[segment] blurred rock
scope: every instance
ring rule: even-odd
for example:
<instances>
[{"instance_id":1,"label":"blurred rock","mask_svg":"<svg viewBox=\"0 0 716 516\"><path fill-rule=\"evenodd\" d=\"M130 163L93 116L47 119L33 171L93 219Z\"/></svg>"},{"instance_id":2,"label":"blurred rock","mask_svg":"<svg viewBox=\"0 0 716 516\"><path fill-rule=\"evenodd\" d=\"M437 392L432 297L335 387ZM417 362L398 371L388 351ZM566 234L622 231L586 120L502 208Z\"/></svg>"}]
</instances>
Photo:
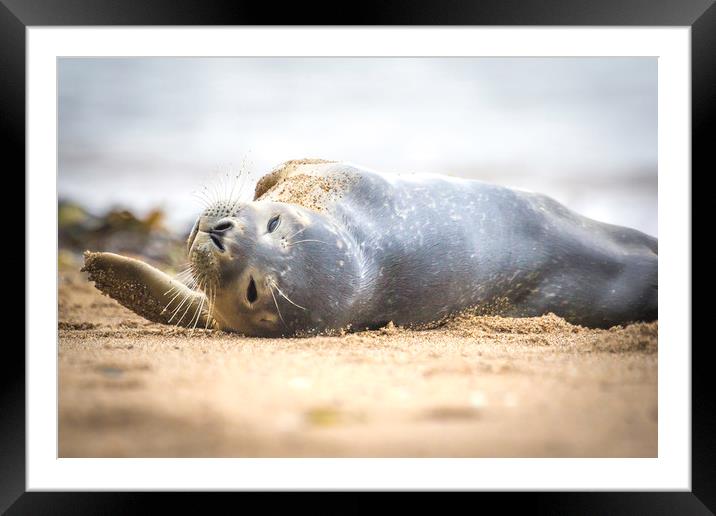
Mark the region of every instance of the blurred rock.
<instances>
[{"instance_id":1,"label":"blurred rock","mask_svg":"<svg viewBox=\"0 0 716 516\"><path fill-rule=\"evenodd\" d=\"M168 230L164 223L165 215L161 210L154 209L141 219L128 209L112 209L101 215L94 215L78 204L61 199L58 204L58 218L59 266L70 266L77 261L76 257L85 250L97 250L137 256L171 267L175 267L186 261L185 241L183 237Z\"/></svg>"}]
</instances>

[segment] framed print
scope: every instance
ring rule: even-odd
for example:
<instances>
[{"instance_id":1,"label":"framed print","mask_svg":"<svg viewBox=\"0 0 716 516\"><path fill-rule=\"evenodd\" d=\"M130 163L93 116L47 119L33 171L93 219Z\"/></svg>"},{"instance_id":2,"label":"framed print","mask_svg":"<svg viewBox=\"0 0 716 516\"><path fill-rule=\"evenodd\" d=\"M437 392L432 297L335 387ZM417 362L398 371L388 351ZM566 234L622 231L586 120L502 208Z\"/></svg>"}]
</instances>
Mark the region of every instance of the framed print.
<instances>
[{"instance_id":1,"label":"framed print","mask_svg":"<svg viewBox=\"0 0 716 516\"><path fill-rule=\"evenodd\" d=\"M501 491L498 503L539 505L544 512L709 514L713 509L713 407L705 352L691 342L691 170L710 164L706 131L713 122L713 55L716 11L711 2L612 3L556 2L546 11L535 2L386 5L315 23L309 12L269 14L210 4L117 6L109 2L2 2L3 113L10 151L26 178L26 350L12 349L4 377L2 506L12 514L127 509L149 497L136 491L377 490Z\"/></svg>"}]
</instances>

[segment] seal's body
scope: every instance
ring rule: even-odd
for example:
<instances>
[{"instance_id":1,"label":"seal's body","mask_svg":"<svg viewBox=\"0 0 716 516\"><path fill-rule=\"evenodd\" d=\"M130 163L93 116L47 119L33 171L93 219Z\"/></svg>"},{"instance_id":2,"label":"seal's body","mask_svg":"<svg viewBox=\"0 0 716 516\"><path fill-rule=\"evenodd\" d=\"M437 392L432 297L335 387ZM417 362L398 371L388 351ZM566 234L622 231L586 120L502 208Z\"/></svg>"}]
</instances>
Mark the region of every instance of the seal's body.
<instances>
[{"instance_id":1,"label":"seal's body","mask_svg":"<svg viewBox=\"0 0 716 516\"><path fill-rule=\"evenodd\" d=\"M357 329L380 327L389 321L402 326L422 326L468 309L481 308L506 316L536 316L552 312L576 324L601 327L657 318L657 240L636 230L597 222L576 214L548 197L476 181L435 175L388 175L340 163L305 160L288 162L258 181L254 202L240 203L221 201L213 204L199 217L189 241L189 254L197 283L205 291L217 326L251 335L285 335L350 327Z\"/></svg>"}]
</instances>

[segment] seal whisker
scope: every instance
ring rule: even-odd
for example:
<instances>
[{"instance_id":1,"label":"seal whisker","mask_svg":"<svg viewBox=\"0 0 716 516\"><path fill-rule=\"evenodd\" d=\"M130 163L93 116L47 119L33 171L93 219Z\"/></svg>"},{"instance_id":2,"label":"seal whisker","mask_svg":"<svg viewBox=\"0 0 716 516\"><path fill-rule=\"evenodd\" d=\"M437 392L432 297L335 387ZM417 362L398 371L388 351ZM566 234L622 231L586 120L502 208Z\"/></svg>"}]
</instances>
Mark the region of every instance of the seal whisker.
<instances>
[{"instance_id":1,"label":"seal whisker","mask_svg":"<svg viewBox=\"0 0 716 516\"><path fill-rule=\"evenodd\" d=\"M305 227L303 228L286 238L287 241L295 237L307 229L307 227Z\"/></svg>"},{"instance_id":2,"label":"seal whisker","mask_svg":"<svg viewBox=\"0 0 716 516\"><path fill-rule=\"evenodd\" d=\"M213 199L211 193L205 184L204 186L203 184L200 191L196 191L196 195L202 199L205 200L203 201L207 204L207 208L213 204Z\"/></svg>"},{"instance_id":3,"label":"seal whisker","mask_svg":"<svg viewBox=\"0 0 716 516\"><path fill-rule=\"evenodd\" d=\"M221 185L221 189L223 198L226 199L228 198L228 189L229 185L228 176L228 172L226 172L222 177L220 181Z\"/></svg>"},{"instance_id":4,"label":"seal whisker","mask_svg":"<svg viewBox=\"0 0 716 516\"><path fill-rule=\"evenodd\" d=\"M204 197L196 192L195 191L192 195L198 200L199 200L202 205L207 209L210 205L209 200Z\"/></svg>"},{"instance_id":5,"label":"seal whisker","mask_svg":"<svg viewBox=\"0 0 716 516\"><path fill-rule=\"evenodd\" d=\"M184 297L180 303L172 310L172 314L170 318L167 322L167 323L171 323L174 318L187 300L187 296L185 294Z\"/></svg>"},{"instance_id":6,"label":"seal whisker","mask_svg":"<svg viewBox=\"0 0 716 516\"><path fill-rule=\"evenodd\" d=\"M218 203L221 199L221 193L220 188L219 181L216 180L216 175L215 178L212 182L211 185L214 196L214 201Z\"/></svg>"},{"instance_id":7,"label":"seal whisker","mask_svg":"<svg viewBox=\"0 0 716 516\"><path fill-rule=\"evenodd\" d=\"M211 303L209 320L211 321L213 326L215 326L214 315L215 310L216 306L216 291L217 287L215 285L212 289Z\"/></svg>"},{"instance_id":8,"label":"seal whisker","mask_svg":"<svg viewBox=\"0 0 716 516\"><path fill-rule=\"evenodd\" d=\"M255 181L252 181L252 177L250 173L246 172L243 176L242 181L240 188L240 194L243 198L247 196L246 188L250 188L249 192L250 196L252 194L251 190L254 190L251 188L255 183Z\"/></svg>"},{"instance_id":9,"label":"seal whisker","mask_svg":"<svg viewBox=\"0 0 716 516\"><path fill-rule=\"evenodd\" d=\"M161 313L164 313L174 301L182 292L180 289L170 300L164 308Z\"/></svg>"},{"instance_id":10,"label":"seal whisker","mask_svg":"<svg viewBox=\"0 0 716 516\"><path fill-rule=\"evenodd\" d=\"M173 303L175 299L181 295L185 296L186 298L187 294L184 292L181 291L183 290L178 290L176 294L169 300L169 302L165 308L164 306L164 310L168 309L171 304ZM177 308L181 307L181 303Z\"/></svg>"},{"instance_id":11,"label":"seal whisker","mask_svg":"<svg viewBox=\"0 0 716 516\"><path fill-rule=\"evenodd\" d=\"M182 277L184 277L184 280L189 281L190 278L184 276L192 274L189 270L185 270L178 273L175 277L173 281L178 281L176 282L181 283L182 286L186 286L186 282L182 281ZM173 286L162 295L166 296L176 290L180 286L176 285L171 285Z\"/></svg>"},{"instance_id":12,"label":"seal whisker","mask_svg":"<svg viewBox=\"0 0 716 516\"><path fill-rule=\"evenodd\" d=\"M310 242L314 242L321 243L325 245L329 245L329 244L323 241L312 239L304 239L306 240L301 240L294 242L289 243L286 245L291 246L301 243Z\"/></svg>"},{"instance_id":13,"label":"seal whisker","mask_svg":"<svg viewBox=\"0 0 716 516\"><path fill-rule=\"evenodd\" d=\"M198 279L198 274L193 265L192 263L188 272L189 272L189 276L186 281L187 286L192 290L196 290L197 283Z\"/></svg>"},{"instance_id":14,"label":"seal whisker","mask_svg":"<svg viewBox=\"0 0 716 516\"><path fill-rule=\"evenodd\" d=\"M192 290L196 291L197 283L197 279L193 277L192 277L188 279L188 281L187 286Z\"/></svg>"},{"instance_id":15,"label":"seal whisker","mask_svg":"<svg viewBox=\"0 0 716 516\"><path fill-rule=\"evenodd\" d=\"M194 335L193 334L200 318L200 317L206 297L202 297L200 302L197 308L195 315L192 319L194 322L190 333L190 337ZM194 319L195 316L195 321Z\"/></svg>"},{"instance_id":16,"label":"seal whisker","mask_svg":"<svg viewBox=\"0 0 716 516\"><path fill-rule=\"evenodd\" d=\"M235 177L234 175L235 180L233 184L232 189L229 195L228 202L231 207L230 209L233 213L239 205L246 200L245 188L250 185L250 174L246 171L245 160L244 160L239 171ZM235 192L235 198L233 197Z\"/></svg>"},{"instance_id":17,"label":"seal whisker","mask_svg":"<svg viewBox=\"0 0 716 516\"><path fill-rule=\"evenodd\" d=\"M287 300L292 304L297 307L304 310L308 310L306 308L299 305L294 302L285 294L283 292L278 286L275 282L272 282L273 287L275 287L279 294Z\"/></svg>"},{"instance_id":18,"label":"seal whisker","mask_svg":"<svg viewBox=\"0 0 716 516\"><path fill-rule=\"evenodd\" d=\"M235 186L238 185L238 189L236 193L236 199L233 198L233 189L230 201L231 207L231 211L234 212L239 205L243 201L243 197L244 189L246 182L246 174L244 174L243 170L236 176L236 180Z\"/></svg>"},{"instance_id":19,"label":"seal whisker","mask_svg":"<svg viewBox=\"0 0 716 516\"><path fill-rule=\"evenodd\" d=\"M187 282L182 284L190 290L195 291L197 290L195 289L196 283L194 279L193 278L189 278L185 281Z\"/></svg>"},{"instance_id":20,"label":"seal whisker","mask_svg":"<svg viewBox=\"0 0 716 516\"><path fill-rule=\"evenodd\" d=\"M209 282L207 282L207 283L204 296L205 296L206 300L206 305L207 317L210 313L211 309L211 299L213 288L213 283Z\"/></svg>"},{"instance_id":21,"label":"seal whisker","mask_svg":"<svg viewBox=\"0 0 716 516\"><path fill-rule=\"evenodd\" d=\"M174 319L180 310L186 302L190 299L189 295L184 294L184 296L182 302L175 308L171 317L168 322L169 324ZM183 319L183 315L181 319L175 324L178 325L179 323ZM187 310L190 308L191 304L190 302L187 306ZM187 314L185 310L184 315Z\"/></svg>"},{"instance_id":22,"label":"seal whisker","mask_svg":"<svg viewBox=\"0 0 716 516\"><path fill-rule=\"evenodd\" d=\"M213 305L215 297L215 291L213 285L210 288L210 293L207 297L208 301L207 302L207 315L204 329L208 331L209 323L212 318L213 309Z\"/></svg>"},{"instance_id":23,"label":"seal whisker","mask_svg":"<svg viewBox=\"0 0 716 516\"><path fill-rule=\"evenodd\" d=\"M269 290L271 294L279 316L282 322L288 330L288 326L285 322L282 316L276 299L274 294L273 289L269 283Z\"/></svg>"},{"instance_id":24,"label":"seal whisker","mask_svg":"<svg viewBox=\"0 0 716 516\"><path fill-rule=\"evenodd\" d=\"M188 303L186 308L180 319L179 319L175 325L175 326L179 326L179 325L184 319L184 318L190 309L191 307L191 303L192 302ZM187 301L189 298L189 296L187 296Z\"/></svg>"},{"instance_id":25,"label":"seal whisker","mask_svg":"<svg viewBox=\"0 0 716 516\"><path fill-rule=\"evenodd\" d=\"M228 171L226 177L226 186L225 193L227 204L233 204L234 194L236 184L232 177L236 176L230 176Z\"/></svg>"},{"instance_id":26,"label":"seal whisker","mask_svg":"<svg viewBox=\"0 0 716 516\"><path fill-rule=\"evenodd\" d=\"M185 272L177 274L175 278L185 285L193 279L193 275L191 271L185 271Z\"/></svg>"},{"instance_id":27,"label":"seal whisker","mask_svg":"<svg viewBox=\"0 0 716 516\"><path fill-rule=\"evenodd\" d=\"M207 190L206 185L202 185L202 186L200 191L202 196L207 199L207 201L211 206L211 199Z\"/></svg>"},{"instance_id":28,"label":"seal whisker","mask_svg":"<svg viewBox=\"0 0 716 516\"><path fill-rule=\"evenodd\" d=\"M204 193L207 197L209 199L210 205L212 205L216 202L214 190L210 187L210 183L209 185L204 185L202 188Z\"/></svg>"},{"instance_id":29,"label":"seal whisker","mask_svg":"<svg viewBox=\"0 0 716 516\"><path fill-rule=\"evenodd\" d=\"M212 293L211 317L211 319L214 324L214 326L216 322L213 314L215 313L216 308L216 304L217 286L215 286Z\"/></svg>"},{"instance_id":30,"label":"seal whisker","mask_svg":"<svg viewBox=\"0 0 716 516\"><path fill-rule=\"evenodd\" d=\"M219 201L226 199L226 183L224 179L226 175L219 175L216 181L216 188Z\"/></svg>"},{"instance_id":31,"label":"seal whisker","mask_svg":"<svg viewBox=\"0 0 716 516\"><path fill-rule=\"evenodd\" d=\"M234 201L234 193L237 183L238 182L234 181L233 180L231 190L229 194L229 202L233 207ZM238 175L234 177L238 180Z\"/></svg>"}]
</instances>

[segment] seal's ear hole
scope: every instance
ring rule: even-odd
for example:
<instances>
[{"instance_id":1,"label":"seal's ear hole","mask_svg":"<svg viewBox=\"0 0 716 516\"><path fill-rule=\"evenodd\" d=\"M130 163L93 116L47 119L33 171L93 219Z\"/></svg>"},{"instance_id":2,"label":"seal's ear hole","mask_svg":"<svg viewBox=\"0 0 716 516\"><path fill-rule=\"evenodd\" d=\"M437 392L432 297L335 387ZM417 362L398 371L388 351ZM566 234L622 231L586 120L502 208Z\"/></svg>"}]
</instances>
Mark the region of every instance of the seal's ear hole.
<instances>
[{"instance_id":1,"label":"seal's ear hole","mask_svg":"<svg viewBox=\"0 0 716 516\"><path fill-rule=\"evenodd\" d=\"M250 281L247 290L246 296L249 303L254 303L257 299L258 296L256 286L253 278L251 276Z\"/></svg>"}]
</instances>

